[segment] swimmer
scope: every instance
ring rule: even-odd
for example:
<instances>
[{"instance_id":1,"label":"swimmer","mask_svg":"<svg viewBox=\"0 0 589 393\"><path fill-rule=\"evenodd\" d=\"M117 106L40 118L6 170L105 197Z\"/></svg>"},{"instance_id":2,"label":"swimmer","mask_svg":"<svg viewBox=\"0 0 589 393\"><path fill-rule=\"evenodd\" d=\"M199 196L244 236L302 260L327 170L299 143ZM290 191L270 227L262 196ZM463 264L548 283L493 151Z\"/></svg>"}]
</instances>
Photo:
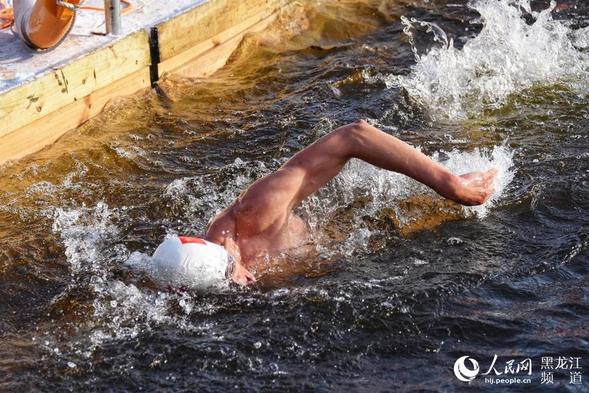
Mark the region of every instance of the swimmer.
<instances>
[{"instance_id":1,"label":"swimmer","mask_svg":"<svg viewBox=\"0 0 589 393\"><path fill-rule=\"evenodd\" d=\"M184 237L173 237L166 240L158 247L153 258L157 266L174 275L181 273L201 285L211 285L216 281L230 279L239 285L247 285L257 282L252 270L259 272L262 260L268 253L300 249L307 241L307 229L304 221L292 212L301 202L336 176L350 159L355 158L387 170L404 174L426 185L443 197L461 204L469 206L484 204L494 192L494 180L497 174L496 168L485 172L473 172L458 176L406 143L372 126L365 121L360 120L336 129L293 156L278 170L254 182L231 204L211 220L203 239Z\"/></svg>"}]
</instances>

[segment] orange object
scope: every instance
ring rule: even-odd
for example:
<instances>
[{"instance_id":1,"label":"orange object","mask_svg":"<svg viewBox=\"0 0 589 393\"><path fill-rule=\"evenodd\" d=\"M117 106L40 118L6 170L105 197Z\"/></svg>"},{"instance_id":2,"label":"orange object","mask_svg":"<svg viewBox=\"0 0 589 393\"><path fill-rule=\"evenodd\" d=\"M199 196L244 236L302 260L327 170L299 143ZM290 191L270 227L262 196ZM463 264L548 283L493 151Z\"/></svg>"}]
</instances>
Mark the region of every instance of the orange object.
<instances>
[{"instance_id":1,"label":"orange object","mask_svg":"<svg viewBox=\"0 0 589 393\"><path fill-rule=\"evenodd\" d=\"M191 244L189 243L201 244L206 245L206 242L202 239L195 237L179 236L178 238L182 244Z\"/></svg>"},{"instance_id":2,"label":"orange object","mask_svg":"<svg viewBox=\"0 0 589 393\"><path fill-rule=\"evenodd\" d=\"M4 0L0 0L0 29L5 29L16 23L15 31L28 45L34 49L46 50L57 46L67 35L74 25L76 11L62 5L58 5L56 0L14 0L19 2L18 9L15 22L15 13L14 9L8 6ZM83 0L66 0L77 10L86 10L104 12L104 8L98 7L80 5ZM133 5L131 1L127 0L120 0L125 5L120 14L125 15L129 13L133 10Z\"/></svg>"},{"instance_id":3,"label":"orange object","mask_svg":"<svg viewBox=\"0 0 589 393\"><path fill-rule=\"evenodd\" d=\"M19 28L24 40L27 44L35 49L48 49L57 46L65 37L69 32L73 26L76 14L76 12L61 6L58 6L55 0L37 0L28 14L22 20L22 24ZM68 0L70 4L77 5L83 0Z\"/></svg>"}]
</instances>

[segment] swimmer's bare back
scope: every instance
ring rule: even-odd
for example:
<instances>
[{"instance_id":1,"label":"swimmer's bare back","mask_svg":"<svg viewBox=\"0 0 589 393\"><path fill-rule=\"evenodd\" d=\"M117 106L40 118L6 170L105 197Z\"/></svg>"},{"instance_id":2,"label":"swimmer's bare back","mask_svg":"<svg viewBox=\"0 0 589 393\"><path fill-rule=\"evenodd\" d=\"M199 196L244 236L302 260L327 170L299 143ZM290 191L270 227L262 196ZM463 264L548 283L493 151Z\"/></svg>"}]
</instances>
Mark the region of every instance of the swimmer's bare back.
<instances>
[{"instance_id":1,"label":"swimmer's bare back","mask_svg":"<svg viewBox=\"0 0 589 393\"><path fill-rule=\"evenodd\" d=\"M295 207L337 175L351 158L357 158L384 169L404 174L426 185L443 197L467 206L483 204L494 192L494 180L498 171L494 169L484 172L474 172L457 176L408 144L372 126L363 120L352 123L338 128L296 154L275 172L254 182L229 206L212 220L206 234L206 239L221 245L236 259L236 265L232 277L233 281L245 285L255 282L255 276L248 270L254 267L261 255L266 255L270 252L295 248L305 242L305 224L292 212Z\"/></svg>"}]
</instances>

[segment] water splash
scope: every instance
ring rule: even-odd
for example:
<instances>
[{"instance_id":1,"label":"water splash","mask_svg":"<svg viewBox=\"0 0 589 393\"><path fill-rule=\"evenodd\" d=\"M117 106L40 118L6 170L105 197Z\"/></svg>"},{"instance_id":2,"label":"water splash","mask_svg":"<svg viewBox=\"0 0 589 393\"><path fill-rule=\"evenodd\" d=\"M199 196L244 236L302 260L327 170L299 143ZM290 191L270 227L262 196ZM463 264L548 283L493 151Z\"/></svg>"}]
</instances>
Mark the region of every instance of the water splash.
<instances>
[{"instance_id":1,"label":"water splash","mask_svg":"<svg viewBox=\"0 0 589 393\"><path fill-rule=\"evenodd\" d=\"M189 320L194 313L212 313L215 306L206 302L202 302L191 292L165 290L166 284L158 281L150 256L138 251L131 252L121 241L123 229L130 220L125 207L111 208L105 203L99 202L94 206L62 207L49 209L46 214L53 219L52 231L61 239L71 276L71 283L52 303L57 307L80 292L89 291L91 314L87 320L89 347L94 348L107 341L134 337L159 325L173 326L186 331L201 331L207 327ZM257 161L245 162L238 158L232 163L209 175L183 178L172 181L163 191L162 196L176 219L167 230L168 234L203 232L208 220L225 207L251 182L268 171L264 163ZM120 273L126 269L132 270L132 278L122 279ZM39 185L30 192L46 188ZM83 352L90 357L91 350ZM146 284L144 278L152 282Z\"/></svg>"},{"instance_id":2,"label":"water splash","mask_svg":"<svg viewBox=\"0 0 589 393\"><path fill-rule=\"evenodd\" d=\"M432 116L453 119L462 119L474 116L483 109L500 107L510 94L537 84L564 83L572 88L585 90L588 73L589 55L577 49L575 45L582 47L585 35L577 34L563 23L552 19L551 14L556 5L554 0L549 8L540 12L532 12L529 0L476 0L469 5L480 13L484 26L479 35L467 42L461 50L456 49L451 39L447 46L434 47L425 55L416 54L417 62L410 75L395 79L416 100L431 110ZM417 24L426 23L404 18L403 22L407 31ZM536 20L531 24L527 24L524 17L527 13ZM437 30L431 30L439 37Z\"/></svg>"},{"instance_id":3,"label":"water splash","mask_svg":"<svg viewBox=\"0 0 589 393\"><path fill-rule=\"evenodd\" d=\"M427 35L432 34L434 42L442 45L443 49L447 49L453 44L453 40L449 40L445 32L437 24L430 22L420 21L415 18L408 19L407 17L401 15L401 21L404 26L403 31L404 33L409 39L416 61L419 62L421 57L424 53L422 51L421 45L425 43L417 34L424 33Z\"/></svg>"},{"instance_id":4,"label":"water splash","mask_svg":"<svg viewBox=\"0 0 589 393\"><path fill-rule=\"evenodd\" d=\"M91 314L86 322L90 342L83 352L90 357L93 349L108 341L131 338L161 325L172 326L187 331L202 331L209 328L204 324L194 323L190 318L196 313L209 314L215 310L216 305L200 301L194 292L176 291L166 291L167 285L159 280L149 255L138 251L131 252L121 241L122 231L129 219L126 207L110 208L106 203L100 202L92 207L81 206L73 208L62 207L49 209L46 214L53 219L52 231L61 239L71 276L70 285L51 302L57 307L80 292L89 291ZM225 207L251 182L269 171L263 162L257 161L245 162L238 158L232 163L209 175L183 178L172 181L163 191L162 196L176 219L167 230L168 234L203 232L208 220ZM119 276L126 268L132 271L132 278L123 279Z\"/></svg>"},{"instance_id":5,"label":"water splash","mask_svg":"<svg viewBox=\"0 0 589 393\"><path fill-rule=\"evenodd\" d=\"M573 44L577 49L581 50L585 50L589 49L589 27L585 27L574 32L573 37Z\"/></svg>"},{"instance_id":6,"label":"water splash","mask_svg":"<svg viewBox=\"0 0 589 393\"><path fill-rule=\"evenodd\" d=\"M118 227L111 222L112 212L105 203L98 203L96 207L92 209L84 208L67 210L59 207L53 212L54 220L52 230L61 237L67 259L70 266L71 275L77 275L83 272L89 272L104 277L107 270L100 252L103 245L118 234Z\"/></svg>"},{"instance_id":7,"label":"water splash","mask_svg":"<svg viewBox=\"0 0 589 393\"><path fill-rule=\"evenodd\" d=\"M118 241L122 223L126 218L120 209L112 209L103 203L98 203L94 208L83 207L75 209L57 208L54 213L53 231L61 237L72 279L65 291L55 298L52 303L58 307L60 302L70 297L76 297L80 291L88 291L92 294L90 308L92 313L86 322L89 330L90 350L85 352L87 357L91 355L91 349L108 340L134 337L158 325L167 324L190 330L196 328L185 321L194 308L187 293L170 293L138 286L136 282L124 282L116 276L115 272L121 269L125 261L135 261L142 256L145 262L150 257L137 252L130 255L128 249Z\"/></svg>"}]
</instances>

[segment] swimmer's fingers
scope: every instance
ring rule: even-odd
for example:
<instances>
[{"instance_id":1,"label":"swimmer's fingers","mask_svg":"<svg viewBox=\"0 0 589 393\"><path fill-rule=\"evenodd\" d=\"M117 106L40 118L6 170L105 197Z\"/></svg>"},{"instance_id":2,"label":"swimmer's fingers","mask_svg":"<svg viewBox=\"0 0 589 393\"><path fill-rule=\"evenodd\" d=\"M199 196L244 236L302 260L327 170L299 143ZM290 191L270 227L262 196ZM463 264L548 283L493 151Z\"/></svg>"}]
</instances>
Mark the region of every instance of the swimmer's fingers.
<instances>
[{"instance_id":1,"label":"swimmer's fingers","mask_svg":"<svg viewBox=\"0 0 589 393\"><path fill-rule=\"evenodd\" d=\"M457 192L457 196L453 200L464 205L471 206L480 205L486 202L495 192L495 182L498 172L497 168L494 168L485 172L473 172L464 174L460 176L461 180Z\"/></svg>"},{"instance_id":2,"label":"swimmer's fingers","mask_svg":"<svg viewBox=\"0 0 589 393\"><path fill-rule=\"evenodd\" d=\"M494 187L494 183L496 178L498 174L498 170L497 168L493 168L484 173L484 177L487 184L488 185L492 187Z\"/></svg>"},{"instance_id":3,"label":"swimmer's fingers","mask_svg":"<svg viewBox=\"0 0 589 393\"><path fill-rule=\"evenodd\" d=\"M245 269L246 275L245 273L246 281L247 279L246 285L254 284L256 281L256 279L254 275L250 272L246 270Z\"/></svg>"},{"instance_id":4,"label":"swimmer's fingers","mask_svg":"<svg viewBox=\"0 0 589 393\"><path fill-rule=\"evenodd\" d=\"M237 284L245 286L246 285L250 285L256 282L254 275L246 269L240 264L236 264L235 269L231 278L233 282L237 283Z\"/></svg>"},{"instance_id":5,"label":"swimmer's fingers","mask_svg":"<svg viewBox=\"0 0 589 393\"><path fill-rule=\"evenodd\" d=\"M492 185L498 173L498 171L495 167L485 172L472 172L461 175L462 180L465 185L474 186L481 186Z\"/></svg>"}]
</instances>

